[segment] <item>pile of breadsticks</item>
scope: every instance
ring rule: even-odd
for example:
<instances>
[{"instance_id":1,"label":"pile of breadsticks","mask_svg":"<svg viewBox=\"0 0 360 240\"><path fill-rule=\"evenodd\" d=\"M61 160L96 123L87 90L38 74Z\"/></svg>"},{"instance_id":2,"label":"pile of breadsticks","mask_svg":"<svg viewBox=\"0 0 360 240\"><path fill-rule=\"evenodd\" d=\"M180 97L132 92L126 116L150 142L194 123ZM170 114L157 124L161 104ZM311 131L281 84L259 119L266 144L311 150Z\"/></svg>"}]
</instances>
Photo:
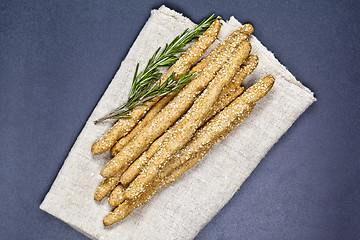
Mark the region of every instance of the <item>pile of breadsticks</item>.
<instances>
[{"instance_id":1,"label":"pile of breadsticks","mask_svg":"<svg viewBox=\"0 0 360 240\"><path fill-rule=\"evenodd\" d=\"M93 144L92 153L98 155L110 149L113 157L101 171L101 175L105 178L98 187L95 194L95 200L100 201L110 193L108 201L111 206L116 208L102 220L105 225L110 225L127 217L133 210L147 202L156 192L177 179L206 155L214 144L229 134L232 129L243 121L250 113L258 100L265 96L274 84L274 78L270 75L263 78L245 91L241 84L244 78L253 72L257 65L259 58L255 55L250 55L251 45L247 40L249 36L253 31L253 27L249 24L234 32L211 52L209 56L197 63L207 49L216 39L221 26L220 20L216 20L161 78L162 82L174 72L178 77L189 71L196 72L196 77L178 92L154 99L143 106L135 108L130 112L131 118L120 118L108 132Z\"/></svg>"}]
</instances>

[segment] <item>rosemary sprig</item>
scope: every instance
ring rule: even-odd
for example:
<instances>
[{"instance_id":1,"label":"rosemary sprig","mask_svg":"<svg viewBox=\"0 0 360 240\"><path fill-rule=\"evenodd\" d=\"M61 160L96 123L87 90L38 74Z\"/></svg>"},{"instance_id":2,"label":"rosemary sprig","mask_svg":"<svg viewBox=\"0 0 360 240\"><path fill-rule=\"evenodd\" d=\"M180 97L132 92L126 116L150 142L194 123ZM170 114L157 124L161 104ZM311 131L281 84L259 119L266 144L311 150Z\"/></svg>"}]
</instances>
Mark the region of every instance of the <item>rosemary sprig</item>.
<instances>
[{"instance_id":1,"label":"rosemary sprig","mask_svg":"<svg viewBox=\"0 0 360 240\"><path fill-rule=\"evenodd\" d=\"M149 60L144 70L138 73L139 67L139 63L137 64L134 75L131 88L127 102L106 116L94 122L96 123L103 121L107 119L116 119L124 117L132 117L128 114L133 108L144 105L145 102L154 99L154 98L163 96L169 93L177 92L182 87L188 83L191 78L195 77L194 73L187 73L182 76L176 81L176 76L173 74L161 84L160 83L161 74L159 70L160 68L169 67L175 63L178 59L177 55L185 51L183 48L188 44L197 40L200 35L216 20L214 13L209 18L204 20L192 30L186 29L182 34L178 36L170 43L165 45L163 49L160 46Z\"/></svg>"},{"instance_id":2,"label":"rosemary sprig","mask_svg":"<svg viewBox=\"0 0 360 240\"><path fill-rule=\"evenodd\" d=\"M155 84L145 91L135 92L133 98L128 100L128 102L123 105L119 108L105 117L98 120L95 123L106 120L111 118L116 119L124 117L131 118L129 112L134 108L140 106L145 106L144 103L151 100L156 97L161 97L170 93L177 92L181 88L187 84L191 79L195 77L195 73L187 73L182 76L176 81L176 76L174 73L168 77L162 85Z\"/></svg>"}]
</instances>

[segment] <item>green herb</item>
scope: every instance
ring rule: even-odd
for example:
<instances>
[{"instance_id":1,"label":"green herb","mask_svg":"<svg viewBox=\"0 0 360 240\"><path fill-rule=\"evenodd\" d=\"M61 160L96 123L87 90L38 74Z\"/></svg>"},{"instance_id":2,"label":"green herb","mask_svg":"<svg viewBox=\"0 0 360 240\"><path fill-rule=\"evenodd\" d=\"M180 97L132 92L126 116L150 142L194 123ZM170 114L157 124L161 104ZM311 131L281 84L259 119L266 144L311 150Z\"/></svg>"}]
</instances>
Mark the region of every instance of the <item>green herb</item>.
<instances>
[{"instance_id":1,"label":"green herb","mask_svg":"<svg viewBox=\"0 0 360 240\"><path fill-rule=\"evenodd\" d=\"M162 51L160 47L159 47L148 62L144 70L138 73L139 67L139 63L137 64L133 79L131 88L127 102L103 118L97 120L95 123L101 122L107 119L116 119L124 117L131 117L129 114L132 109L139 106L143 106L145 102L167 94L179 91L179 89L187 84L189 80L195 77L195 74L187 72L177 80L175 74L173 74L166 79L163 83L160 83L161 74L159 70L160 68L169 67L175 63L178 59L177 55L185 51L183 48L188 44L197 40L200 35L216 20L215 15L211 15L208 19L203 20L197 27L192 30L187 29L180 35L175 38L170 44L166 44Z\"/></svg>"}]
</instances>

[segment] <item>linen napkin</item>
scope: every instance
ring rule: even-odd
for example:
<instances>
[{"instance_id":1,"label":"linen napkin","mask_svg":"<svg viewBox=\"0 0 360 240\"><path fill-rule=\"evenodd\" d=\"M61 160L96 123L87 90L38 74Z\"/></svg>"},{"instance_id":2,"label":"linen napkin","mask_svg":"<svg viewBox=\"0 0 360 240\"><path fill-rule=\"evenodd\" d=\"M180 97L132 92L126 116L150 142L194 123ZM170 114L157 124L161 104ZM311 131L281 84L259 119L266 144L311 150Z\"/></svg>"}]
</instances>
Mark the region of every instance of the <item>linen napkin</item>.
<instances>
[{"instance_id":1,"label":"linen napkin","mask_svg":"<svg viewBox=\"0 0 360 240\"><path fill-rule=\"evenodd\" d=\"M157 193L151 201L135 211L124 220L109 227L103 227L102 220L111 210L106 200L99 203L93 200L95 189L102 180L99 172L110 158L108 153L93 157L90 151L92 143L110 128L111 123L94 125L93 121L103 116L126 100L130 87L136 63L140 61L140 69L144 67L147 61L158 47L164 45L186 29L196 26L189 19L164 6L152 11L150 17L131 48L117 73L91 115L68 155L51 188L41 205L41 209L60 219L92 239L192 239L217 213L230 199L248 177L264 156L294 122L315 100L311 91L303 86L253 35L249 40L252 45L252 53L259 55L259 66L243 83L246 87L268 74L272 74L276 80L274 87L265 98L259 101L251 115L224 140L216 144L207 156L174 183ZM224 22L219 35L220 42L233 31L239 29L242 25L232 16L229 21Z\"/></svg>"}]
</instances>

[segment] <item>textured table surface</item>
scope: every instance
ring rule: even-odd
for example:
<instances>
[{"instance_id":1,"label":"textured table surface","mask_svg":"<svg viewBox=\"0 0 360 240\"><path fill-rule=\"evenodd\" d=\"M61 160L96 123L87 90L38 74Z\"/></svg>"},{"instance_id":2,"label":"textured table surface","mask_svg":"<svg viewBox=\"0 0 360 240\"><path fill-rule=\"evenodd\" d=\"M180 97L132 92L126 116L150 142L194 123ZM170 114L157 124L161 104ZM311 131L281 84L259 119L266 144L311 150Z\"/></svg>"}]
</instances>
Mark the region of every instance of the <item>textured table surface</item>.
<instances>
[{"instance_id":1,"label":"textured table surface","mask_svg":"<svg viewBox=\"0 0 360 240\"><path fill-rule=\"evenodd\" d=\"M360 34L359 4L354 1L341 2L325 1L314 3L301 3L297 1L253 1L249 2L231 1L181 1L135 1L129 2L111 1L10 1L0 1L0 186L2 204L0 208L0 234L8 239L88 239L67 225L39 209L39 205L44 197L81 129L118 68L141 28L149 16L150 10L164 4L180 12L197 22L213 12L226 18L233 15L242 22L251 22L255 27L255 34L300 81L314 91L318 101L311 106L273 148L229 203L198 235L198 239L360 239L360 233L360 156L360 120L360 87L356 78L359 74Z\"/></svg>"}]
</instances>

